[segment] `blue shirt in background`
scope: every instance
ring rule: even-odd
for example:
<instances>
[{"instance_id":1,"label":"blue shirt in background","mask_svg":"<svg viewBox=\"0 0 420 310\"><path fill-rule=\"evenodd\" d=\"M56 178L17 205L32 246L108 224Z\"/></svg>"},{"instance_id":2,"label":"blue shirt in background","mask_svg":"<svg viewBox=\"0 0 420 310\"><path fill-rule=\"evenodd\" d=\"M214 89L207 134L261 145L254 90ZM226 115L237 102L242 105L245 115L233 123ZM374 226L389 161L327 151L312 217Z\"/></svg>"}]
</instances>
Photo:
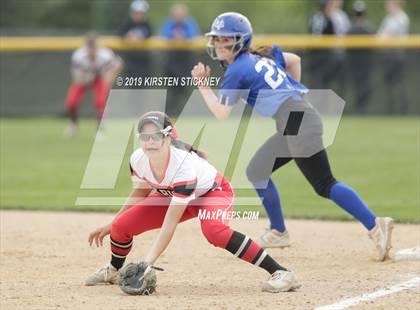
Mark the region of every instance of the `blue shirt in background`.
<instances>
[{"instance_id":1,"label":"blue shirt in background","mask_svg":"<svg viewBox=\"0 0 420 310\"><path fill-rule=\"evenodd\" d=\"M171 18L167 18L164 22L161 29L161 35L167 39L172 39L176 38L175 33L179 32L182 38L186 39L190 39L196 37L200 35L200 30L197 23L194 19L190 17L186 17L183 22L179 23Z\"/></svg>"}]
</instances>

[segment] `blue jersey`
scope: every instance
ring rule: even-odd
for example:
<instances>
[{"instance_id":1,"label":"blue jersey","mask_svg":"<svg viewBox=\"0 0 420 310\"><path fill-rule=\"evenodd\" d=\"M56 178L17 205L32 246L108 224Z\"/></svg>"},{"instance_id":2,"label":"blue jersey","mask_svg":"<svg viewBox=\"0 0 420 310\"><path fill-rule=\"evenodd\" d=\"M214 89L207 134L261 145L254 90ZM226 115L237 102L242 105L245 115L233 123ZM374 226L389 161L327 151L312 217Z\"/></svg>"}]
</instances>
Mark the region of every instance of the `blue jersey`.
<instances>
[{"instance_id":1,"label":"blue jersey","mask_svg":"<svg viewBox=\"0 0 420 310\"><path fill-rule=\"evenodd\" d=\"M289 99L293 99L297 101L302 100L302 95L309 90L302 84L294 80L287 72L285 68L285 62L282 51L279 46L274 45L272 51L272 56L275 60L256 55L246 52L241 53L228 67L225 73L220 92L219 103L232 106L242 99L255 108L261 115L271 117L276 113L282 103Z\"/></svg>"}]
</instances>

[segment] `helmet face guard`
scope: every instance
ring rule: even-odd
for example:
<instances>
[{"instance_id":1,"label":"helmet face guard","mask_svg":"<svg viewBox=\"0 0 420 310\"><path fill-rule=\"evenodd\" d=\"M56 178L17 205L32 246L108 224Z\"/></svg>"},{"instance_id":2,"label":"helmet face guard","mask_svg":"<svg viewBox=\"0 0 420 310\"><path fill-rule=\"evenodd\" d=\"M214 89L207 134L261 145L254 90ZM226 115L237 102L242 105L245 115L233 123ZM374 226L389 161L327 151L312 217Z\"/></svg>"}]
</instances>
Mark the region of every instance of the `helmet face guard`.
<instances>
[{"instance_id":1,"label":"helmet face guard","mask_svg":"<svg viewBox=\"0 0 420 310\"><path fill-rule=\"evenodd\" d=\"M233 34L228 36L226 35L221 36L208 34L207 36L209 39L206 46L207 52L212 59L223 61L227 59L220 58L217 54L216 49L217 47L229 49L234 57L240 53L244 48L245 42L244 36L243 35ZM216 47L215 39L217 37L229 37L234 39L233 43L224 44L220 44L218 43Z\"/></svg>"}]
</instances>

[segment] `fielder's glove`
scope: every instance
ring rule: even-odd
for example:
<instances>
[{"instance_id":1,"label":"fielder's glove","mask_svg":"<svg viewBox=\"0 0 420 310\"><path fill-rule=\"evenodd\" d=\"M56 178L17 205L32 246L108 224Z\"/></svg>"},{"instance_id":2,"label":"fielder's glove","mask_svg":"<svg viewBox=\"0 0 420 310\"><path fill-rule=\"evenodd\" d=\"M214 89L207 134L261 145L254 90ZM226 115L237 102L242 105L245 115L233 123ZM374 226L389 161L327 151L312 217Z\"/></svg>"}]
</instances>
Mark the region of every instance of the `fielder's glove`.
<instances>
[{"instance_id":1,"label":"fielder's glove","mask_svg":"<svg viewBox=\"0 0 420 310\"><path fill-rule=\"evenodd\" d=\"M130 263L122 268L120 271L120 278L119 285L122 291L130 295L149 295L153 293L156 289L157 277L154 269L163 270L163 269L152 266L145 262L141 262L139 263Z\"/></svg>"}]
</instances>

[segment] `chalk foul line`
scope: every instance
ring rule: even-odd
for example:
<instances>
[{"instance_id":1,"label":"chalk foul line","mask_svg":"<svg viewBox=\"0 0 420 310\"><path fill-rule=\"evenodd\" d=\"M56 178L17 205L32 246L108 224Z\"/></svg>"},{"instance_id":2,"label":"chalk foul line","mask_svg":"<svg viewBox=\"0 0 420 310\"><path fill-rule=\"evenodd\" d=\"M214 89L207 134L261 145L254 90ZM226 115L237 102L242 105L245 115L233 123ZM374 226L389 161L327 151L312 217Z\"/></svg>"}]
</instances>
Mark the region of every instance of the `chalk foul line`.
<instances>
[{"instance_id":1,"label":"chalk foul line","mask_svg":"<svg viewBox=\"0 0 420 310\"><path fill-rule=\"evenodd\" d=\"M346 299L333 304L317 307L316 306L315 310L338 310L347 308L358 304L365 301L369 301L388 295L399 292L405 290L410 290L420 286L420 275L405 282L389 287L377 290L371 293L362 294L362 295Z\"/></svg>"}]
</instances>

